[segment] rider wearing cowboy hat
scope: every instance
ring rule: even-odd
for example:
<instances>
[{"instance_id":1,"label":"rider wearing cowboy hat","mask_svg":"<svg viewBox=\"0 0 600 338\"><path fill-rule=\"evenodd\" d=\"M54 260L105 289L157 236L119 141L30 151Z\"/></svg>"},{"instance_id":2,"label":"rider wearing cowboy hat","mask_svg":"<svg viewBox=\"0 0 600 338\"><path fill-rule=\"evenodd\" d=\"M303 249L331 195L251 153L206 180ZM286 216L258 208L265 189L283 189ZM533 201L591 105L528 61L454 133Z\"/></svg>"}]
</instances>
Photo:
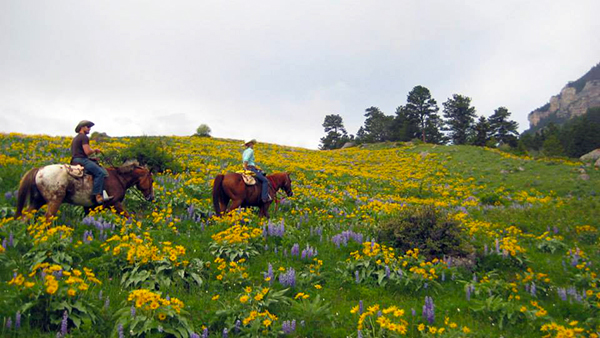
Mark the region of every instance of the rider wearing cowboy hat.
<instances>
[{"instance_id":1,"label":"rider wearing cowboy hat","mask_svg":"<svg viewBox=\"0 0 600 338\"><path fill-rule=\"evenodd\" d=\"M87 135L94 124L93 122L86 120L81 120L74 130L78 134L73 140L71 146L71 151L72 155L71 164L81 164L93 177L93 186L92 193L95 197L95 201L99 204L109 201L113 197L103 198L103 188L104 180L108 175L105 169L101 168L96 162L91 160L89 156L93 154L101 153L101 149L92 149L89 144L89 139Z\"/></svg>"},{"instance_id":2,"label":"rider wearing cowboy hat","mask_svg":"<svg viewBox=\"0 0 600 338\"><path fill-rule=\"evenodd\" d=\"M258 142L254 139L250 139L252 140L248 140L243 144L246 148L243 153L243 165L244 169L254 172L257 180L261 182L262 187L261 194L261 198L264 203L268 202L272 200L268 192L269 187L268 180L260 170L256 167L253 146Z\"/></svg>"}]
</instances>

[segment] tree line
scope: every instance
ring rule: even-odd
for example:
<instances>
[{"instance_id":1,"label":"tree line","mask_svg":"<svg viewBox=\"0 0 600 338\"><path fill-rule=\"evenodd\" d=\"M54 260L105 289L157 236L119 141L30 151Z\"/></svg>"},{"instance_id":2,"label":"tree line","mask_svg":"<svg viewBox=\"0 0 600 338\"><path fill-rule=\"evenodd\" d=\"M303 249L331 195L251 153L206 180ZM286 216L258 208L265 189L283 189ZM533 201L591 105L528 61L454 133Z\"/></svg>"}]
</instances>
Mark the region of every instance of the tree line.
<instances>
[{"instance_id":1,"label":"tree line","mask_svg":"<svg viewBox=\"0 0 600 338\"><path fill-rule=\"evenodd\" d=\"M390 141L409 141L417 139L425 143L488 146L496 146L500 144L506 144L513 148L518 146L518 123L509 119L511 114L506 107L498 107L489 118L482 116L477 116L475 107L471 106L471 98L463 95L455 94L442 104L442 117L437 102L432 96L428 88L419 85L415 87L408 93L406 103L397 108L394 115L386 115L377 107L369 107L365 111L366 120L355 135L349 135L344 127L342 117L338 114L325 115L323 126L326 134L321 140L320 148L324 150L329 149L338 149L348 142L361 143L372 143Z\"/></svg>"}]
</instances>

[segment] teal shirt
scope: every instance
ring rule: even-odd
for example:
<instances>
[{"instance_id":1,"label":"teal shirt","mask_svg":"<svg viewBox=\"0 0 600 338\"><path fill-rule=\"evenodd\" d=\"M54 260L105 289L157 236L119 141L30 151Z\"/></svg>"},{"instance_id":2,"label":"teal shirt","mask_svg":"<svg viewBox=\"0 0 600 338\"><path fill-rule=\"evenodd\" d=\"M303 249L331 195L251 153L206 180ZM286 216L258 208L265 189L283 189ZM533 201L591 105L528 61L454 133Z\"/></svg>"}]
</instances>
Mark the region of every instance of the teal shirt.
<instances>
[{"instance_id":1,"label":"teal shirt","mask_svg":"<svg viewBox=\"0 0 600 338\"><path fill-rule=\"evenodd\" d=\"M252 166L256 166L255 162L254 151L252 148L248 147L243 153L243 162L247 162L247 165Z\"/></svg>"}]
</instances>

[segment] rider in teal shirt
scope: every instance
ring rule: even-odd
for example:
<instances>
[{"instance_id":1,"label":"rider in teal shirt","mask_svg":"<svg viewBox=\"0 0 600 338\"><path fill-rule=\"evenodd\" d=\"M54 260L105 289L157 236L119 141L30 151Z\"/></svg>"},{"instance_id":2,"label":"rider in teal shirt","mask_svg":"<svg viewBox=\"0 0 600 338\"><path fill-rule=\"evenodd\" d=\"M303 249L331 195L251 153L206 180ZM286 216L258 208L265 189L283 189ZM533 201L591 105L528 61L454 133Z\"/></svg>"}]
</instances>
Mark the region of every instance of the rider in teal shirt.
<instances>
[{"instance_id":1,"label":"rider in teal shirt","mask_svg":"<svg viewBox=\"0 0 600 338\"><path fill-rule=\"evenodd\" d=\"M273 199L269 196L268 189L268 180L260 170L256 167L253 147L256 143L255 139L247 141L243 144L247 147L246 148L243 153L243 165L244 169L254 172L257 180L261 182L262 187L261 192L261 198L264 203L271 201Z\"/></svg>"}]
</instances>

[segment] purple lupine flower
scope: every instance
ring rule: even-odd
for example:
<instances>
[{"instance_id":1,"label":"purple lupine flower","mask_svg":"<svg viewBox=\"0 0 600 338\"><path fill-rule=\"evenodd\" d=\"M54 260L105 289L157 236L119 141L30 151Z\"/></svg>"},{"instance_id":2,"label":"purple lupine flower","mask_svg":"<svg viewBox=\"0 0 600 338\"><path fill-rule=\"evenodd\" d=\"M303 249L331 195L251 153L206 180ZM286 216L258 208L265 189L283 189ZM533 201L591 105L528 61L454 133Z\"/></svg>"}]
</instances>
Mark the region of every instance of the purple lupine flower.
<instances>
[{"instance_id":1,"label":"purple lupine flower","mask_svg":"<svg viewBox=\"0 0 600 338\"><path fill-rule=\"evenodd\" d=\"M363 338L363 336L361 330L358 330L357 333L357 338Z\"/></svg>"},{"instance_id":2,"label":"purple lupine flower","mask_svg":"<svg viewBox=\"0 0 600 338\"><path fill-rule=\"evenodd\" d=\"M282 329L285 335L286 334L290 334L294 332L296 328L296 322L295 320L291 321L287 320L288 321L284 321L282 325Z\"/></svg>"},{"instance_id":3,"label":"purple lupine flower","mask_svg":"<svg viewBox=\"0 0 600 338\"><path fill-rule=\"evenodd\" d=\"M385 265L385 270L386 278L390 279L390 274L391 274L389 266Z\"/></svg>"},{"instance_id":4,"label":"purple lupine flower","mask_svg":"<svg viewBox=\"0 0 600 338\"><path fill-rule=\"evenodd\" d=\"M536 290L537 292L536 286L534 282L532 282L531 285L530 292L533 297L536 297Z\"/></svg>"},{"instance_id":5,"label":"purple lupine flower","mask_svg":"<svg viewBox=\"0 0 600 338\"><path fill-rule=\"evenodd\" d=\"M557 292L562 301L566 301L567 299L567 293L565 288L559 288L558 287Z\"/></svg>"},{"instance_id":6,"label":"purple lupine flower","mask_svg":"<svg viewBox=\"0 0 600 338\"><path fill-rule=\"evenodd\" d=\"M434 323L435 317L435 308L432 297L425 296L425 303L423 306L423 318L428 321L430 325Z\"/></svg>"},{"instance_id":7,"label":"purple lupine flower","mask_svg":"<svg viewBox=\"0 0 600 338\"><path fill-rule=\"evenodd\" d=\"M190 334L190 338L200 338L200 335L194 332Z\"/></svg>"},{"instance_id":8,"label":"purple lupine flower","mask_svg":"<svg viewBox=\"0 0 600 338\"><path fill-rule=\"evenodd\" d=\"M416 316L416 310L413 308L411 308L411 313L413 317Z\"/></svg>"},{"instance_id":9,"label":"purple lupine flower","mask_svg":"<svg viewBox=\"0 0 600 338\"><path fill-rule=\"evenodd\" d=\"M7 238L4 238L1 245L2 245L3 248L7 249L8 247Z\"/></svg>"},{"instance_id":10,"label":"purple lupine flower","mask_svg":"<svg viewBox=\"0 0 600 338\"><path fill-rule=\"evenodd\" d=\"M63 314L63 318L61 324L61 329L60 333L64 336L68 333L68 312L65 310Z\"/></svg>"},{"instance_id":11,"label":"purple lupine flower","mask_svg":"<svg viewBox=\"0 0 600 338\"><path fill-rule=\"evenodd\" d=\"M279 275L279 281L282 286L287 287L294 287L296 282L295 270L294 269L290 267L286 272Z\"/></svg>"},{"instance_id":12,"label":"purple lupine flower","mask_svg":"<svg viewBox=\"0 0 600 338\"><path fill-rule=\"evenodd\" d=\"M403 277L403 273L402 269L398 269L397 273L401 279Z\"/></svg>"},{"instance_id":13,"label":"purple lupine flower","mask_svg":"<svg viewBox=\"0 0 600 338\"><path fill-rule=\"evenodd\" d=\"M160 324L157 329L159 333L163 333L164 329Z\"/></svg>"},{"instance_id":14,"label":"purple lupine flower","mask_svg":"<svg viewBox=\"0 0 600 338\"><path fill-rule=\"evenodd\" d=\"M119 324L118 329L118 334L119 338L124 338L123 325L121 324Z\"/></svg>"},{"instance_id":15,"label":"purple lupine flower","mask_svg":"<svg viewBox=\"0 0 600 338\"><path fill-rule=\"evenodd\" d=\"M299 256L300 252L300 248L298 243L297 243L293 245L291 251L291 256Z\"/></svg>"},{"instance_id":16,"label":"purple lupine flower","mask_svg":"<svg viewBox=\"0 0 600 338\"><path fill-rule=\"evenodd\" d=\"M20 329L21 323L21 314L18 310L15 316L15 329L18 330Z\"/></svg>"},{"instance_id":17,"label":"purple lupine flower","mask_svg":"<svg viewBox=\"0 0 600 338\"><path fill-rule=\"evenodd\" d=\"M11 328L12 330L12 319L9 317L6 322L6 328L10 330Z\"/></svg>"},{"instance_id":18,"label":"purple lupine flower","mask_svg":"<svg viewBox=\"0 0 600 338\"><path fill-rule=\"evenodd\" d=\"M6 200L10 200L11 199L13 195L12 192L8 191L9 192L6 192L4 196Z\"/></svg>"},{"instance_id":19,"label":"purple lupine flower","mask_svg":"<svg viewBox=\"0 0 600 338\"><path fill-rule=\"evenodd\" d=\"M9 235L8 245L12 247L14 247L14 235L12 231L11 231Z\"/></svg>"},{"instance_id":20,"label":"purple lupine flower","mask_svg":"<svg viewBox=\"0 0 600 338\"><path fill-rule=\"evenodd\" d=\"M136 316L136 310L135 306L131 306L130 313L132 318Z\"/></svg>"},{"instance_id":21,"label":"purple lupine flower","mask_svg":"<svg viewBox=\"0 0 600 338\"><path fill-rule=\"evenodd\" d=\"M235 333L239 333L241 326L241 321L239 319L235 322L235 326L234 329Z\"/></svg>"},{"instance_id":22,"label":"purple lupine flower","mask_svg":"<svg viewBox=\"0 0 600 338\"><path fill-rule=\"evenodd\" d=\"M209 334L208 329L206 328L204 328L202 334L202 338L208 338Z\"/></svg>"},{"instance_id":23,"label":"purple lupine flower","mask_svg":"<svg viewBox=\"0 0 600 338\"><path fill-rule=\"evenodd\" d=\"M363 313L364 311L363 301L361 300L359 300L359 315Z\"/></svg>"},{"instance_id":24,"label":"purple lupine flower","mask_svg":"<svg viewBox=\"0 0 600 338\"><path fill-rule=\"evenodd\" d=\"M444 282L445 280L445 272L443 271L441 275L441 281Z\"/></svg>"},{"instance_id":25,"label":"purple lupine flower","mask_svg":"<svg viewBox=\"0 0 600 338\"><path fill-rule=\"evenodd\" d=\"M358 285L360 283L360 279L359 272L357 269L355 272L355 280Z\"/></svg>"},{"instance_id":26,"label":"purple lupine flower","mask_svg":"<svg viewBox=\"0 0 600 338\"><path fill-rule=\"evenodd\" d=\"M307 244L306 248L302 251L301 257L303 260L306 259L310 259L316 256L318 253L317 249L311 247Z\"/></svg>"},{"instance_id":27,"label":"purple lupine flower","mask_svg":"<svg viewBox=\"0 0 600 338\"><path fill-rule=\"evenodd\" d=\"M500 254L500 251L499 240L497 237L495 240L495 246L496 254Z\"/></svg>"},{"instance_id":28,"label":"purple lupine flower","mask_svg":"<svg viewBox=\"0 0 600 338\"><path fill-rule=\"evenodd\" d=\"M472 292L474 292L475 289L474 285L470 284L466 286L466 300L469 301L470 301Z\"/></svg>"},{"instance_id":29,"label":"purple lupine flower","mask_svg":"<svg viewBox=\"0 0 600 338\"><path fill-rule=\"evenodd\" d=\"M222 334L222 338L228 338L228 332L227 328L224 328Z\"/></svg>"}]
</instances>

